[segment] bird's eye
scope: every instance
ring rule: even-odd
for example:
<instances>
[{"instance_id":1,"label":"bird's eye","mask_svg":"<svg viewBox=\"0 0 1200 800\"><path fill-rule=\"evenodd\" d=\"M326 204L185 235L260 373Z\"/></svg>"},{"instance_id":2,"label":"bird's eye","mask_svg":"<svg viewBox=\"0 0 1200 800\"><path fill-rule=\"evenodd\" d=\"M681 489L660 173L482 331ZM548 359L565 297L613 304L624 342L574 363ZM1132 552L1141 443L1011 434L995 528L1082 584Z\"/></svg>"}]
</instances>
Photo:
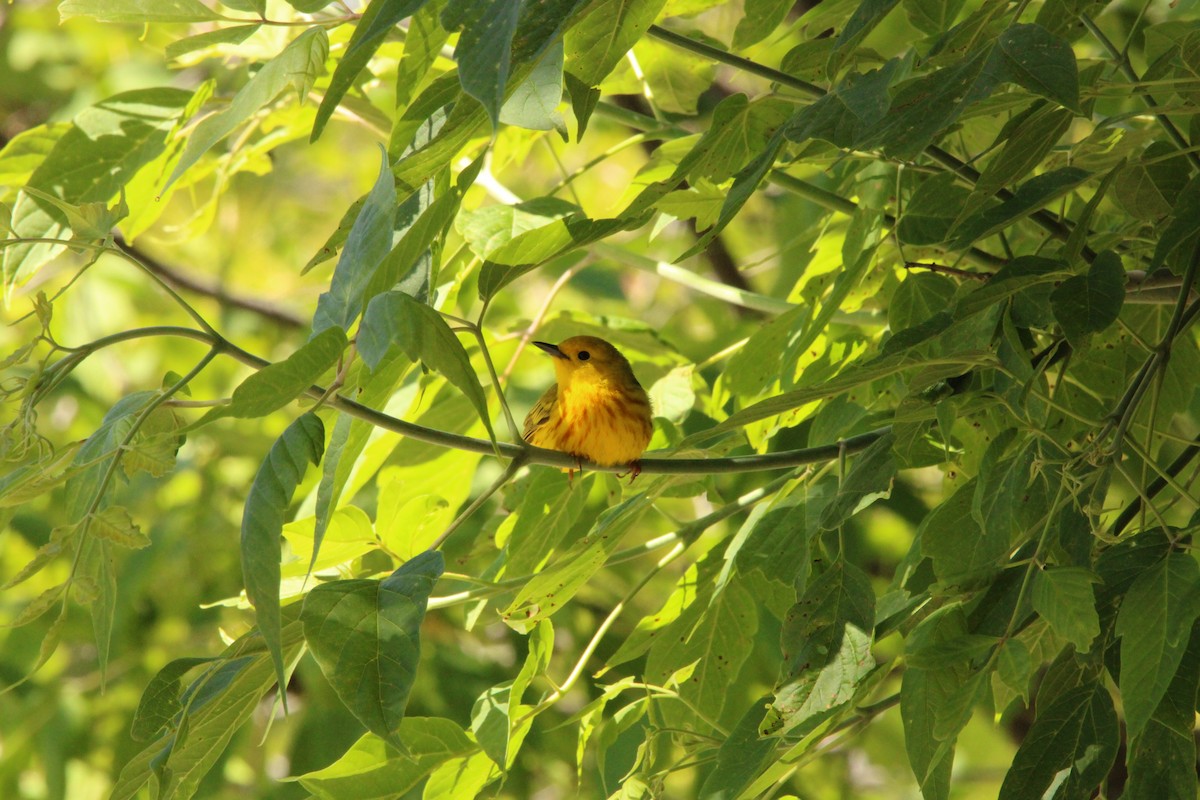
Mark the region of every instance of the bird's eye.
<instances>
[{"instance_id":1,"label":"bird's eye","mask_svg":"<svg viewBox=\"0 0 1200 800\"><path fill-rule=\"evenodd\" d=\"M585 361L589 360L590 356L589 351L580 351L578 354L578 359L581 361Z\"/></svg>"}]
</instances>

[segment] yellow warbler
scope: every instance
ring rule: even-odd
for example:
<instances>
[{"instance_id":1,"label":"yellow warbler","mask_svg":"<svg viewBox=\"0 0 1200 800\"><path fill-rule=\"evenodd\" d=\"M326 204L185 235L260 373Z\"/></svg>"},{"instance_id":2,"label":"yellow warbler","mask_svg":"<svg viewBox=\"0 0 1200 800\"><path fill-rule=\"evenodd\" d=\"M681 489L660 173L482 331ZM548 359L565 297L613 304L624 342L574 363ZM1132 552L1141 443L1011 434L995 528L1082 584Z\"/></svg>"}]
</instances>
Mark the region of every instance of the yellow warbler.
<instances>
[{"instance_id":1,"label":"yellow warbler","mask_svg":"<svg viewBox=\"0 0 1200 800\"><path fill-rule=\"evenodd\" d=\"M652 418L649 398L637 380L626 358L605 340L590 336L575 336L556 345L543 342L533 343L554 358L557 382L548 389L530 411L525 420L523 438L535 446L562 451L607 467L630 463L635 475L640 471L636 463L652 436Z\"/></svg>"}]
</instances>

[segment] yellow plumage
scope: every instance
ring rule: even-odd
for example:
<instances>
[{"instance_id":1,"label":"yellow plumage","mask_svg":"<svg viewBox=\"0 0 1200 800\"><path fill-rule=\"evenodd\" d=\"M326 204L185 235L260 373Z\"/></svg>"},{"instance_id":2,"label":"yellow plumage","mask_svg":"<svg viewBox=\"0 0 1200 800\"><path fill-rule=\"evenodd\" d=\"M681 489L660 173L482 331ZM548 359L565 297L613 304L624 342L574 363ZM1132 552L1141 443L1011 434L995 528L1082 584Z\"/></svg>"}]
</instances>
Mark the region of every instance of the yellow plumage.
<instances>
[{"instance_id":1,"label":"yellow plumage","mask_svg":"<svg viewBox=\"0 0 1200 800\"><path fill-rule=\"evenodd\" d=\"M575 336L555 345L539 342L533 343L553 357L557 380L542 396L526 417L523 438L535 446L562 451L607 466L634 464L646 448L653 432L651 408L647 394L636 379L628 361L611 344L597 337Z\"/></svg>"}]
</instances>

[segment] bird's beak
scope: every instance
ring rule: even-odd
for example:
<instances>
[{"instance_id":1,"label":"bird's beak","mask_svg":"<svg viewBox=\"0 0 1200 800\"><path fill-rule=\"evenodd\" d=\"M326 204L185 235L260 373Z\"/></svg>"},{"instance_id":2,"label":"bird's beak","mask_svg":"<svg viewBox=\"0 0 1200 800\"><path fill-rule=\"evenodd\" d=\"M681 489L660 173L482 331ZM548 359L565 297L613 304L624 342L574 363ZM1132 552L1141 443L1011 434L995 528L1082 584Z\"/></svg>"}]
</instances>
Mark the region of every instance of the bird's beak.
<instances>
[{"instance_id":1,"label":"bird's beak","mask_svg":"<svg viewBox=\"0 0 1200 800\"><path fill-rule=\"evenodd\" d=\"M561 351L557 345L539 341L534 341L533 344L552 357L563 359L567 359L569 357Z\"/></svg>"}]
</instances>

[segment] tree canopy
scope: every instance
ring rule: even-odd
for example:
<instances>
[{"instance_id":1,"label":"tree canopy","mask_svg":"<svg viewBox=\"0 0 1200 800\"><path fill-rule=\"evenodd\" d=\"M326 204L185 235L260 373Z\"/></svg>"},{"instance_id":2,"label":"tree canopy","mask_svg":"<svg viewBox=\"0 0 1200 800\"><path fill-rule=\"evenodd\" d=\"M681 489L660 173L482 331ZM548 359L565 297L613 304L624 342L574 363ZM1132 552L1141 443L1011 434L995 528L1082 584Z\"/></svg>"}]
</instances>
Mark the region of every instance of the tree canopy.
<instances>
[{"instance_id":1,"label":"tree canopy","mask_svg":"<svg viewBox=\"0 0 1200 800\"><path fill-rule=\"evenodd\" d=\"M0 795L33 798L879 797L1196 798L1200 578L1192 537L1200 521L1200 339L1200 19L1181 2L1080 0L65 0L0 6L0 254L4 290L0 494ZM601 335L628 357L654 405L654 437L637 473L526 445L518 423L555 376L531 341Z\"/></svg>"}]
</instances>

